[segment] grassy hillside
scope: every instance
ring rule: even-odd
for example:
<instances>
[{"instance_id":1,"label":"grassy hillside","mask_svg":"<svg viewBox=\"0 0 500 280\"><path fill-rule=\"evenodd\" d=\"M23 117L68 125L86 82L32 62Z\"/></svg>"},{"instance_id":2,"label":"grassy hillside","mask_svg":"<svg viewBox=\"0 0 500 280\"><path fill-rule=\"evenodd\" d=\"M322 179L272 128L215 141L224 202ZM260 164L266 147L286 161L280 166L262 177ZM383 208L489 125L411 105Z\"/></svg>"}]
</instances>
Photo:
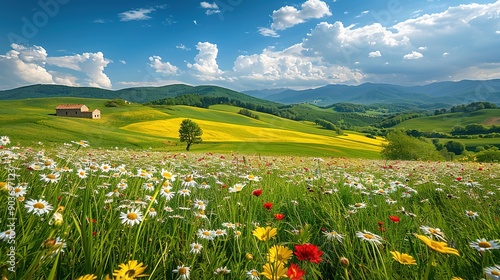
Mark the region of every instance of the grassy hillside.
<instances>
[{"instance_id":1,"label":"grassy hillside","mask_svg":"<svg viewBox=\"0 0 500 280\"><path fill-rule=\"evenodd\" d=\"M104 107L106 99L54 98L51 99L35 99L0 101L0 134L9 136L12 142L27 145L36 145L39 141L46 145L83 139L88 141L94 147L112 148L110 147L149 148L160 150L183 151L186 146L178 141L178 130L180 121L185 118L193 119L204 130L203 143L192 147L192 151L211 152L235 152L251 154L283 154L294 155L378 158L382 140L368 138L358 134L348 132L344 135L338 136L333 132L319 127L310 122L297 122L258 112L260 119L256 120L236 113L240 108L224 105L218 105L205 109L183 106L152 107L135 104L119 107ZM56 106L63 103L85 103L90 109L99 108L102 114L102 119L98 120L58 117L54 115Z\"/></svg>"},{"instance_id":2,"label":"grassy hillside","mask_svg":"<svg viewBox=\"0 0 500 280\"><path fill-rule=\"evenodd\" d=\"M434 116L424 117L407 120L395 126L395 128L412 129L418 129L422 131L429 131L450 132L452 128L459 125L464 126L470 124L476 123L488 125L496 124L496 125L500 124L498 118L500 115L500 109L484 109L473 112L465 112L451 113Z\"/></svg>"}]
</instances>

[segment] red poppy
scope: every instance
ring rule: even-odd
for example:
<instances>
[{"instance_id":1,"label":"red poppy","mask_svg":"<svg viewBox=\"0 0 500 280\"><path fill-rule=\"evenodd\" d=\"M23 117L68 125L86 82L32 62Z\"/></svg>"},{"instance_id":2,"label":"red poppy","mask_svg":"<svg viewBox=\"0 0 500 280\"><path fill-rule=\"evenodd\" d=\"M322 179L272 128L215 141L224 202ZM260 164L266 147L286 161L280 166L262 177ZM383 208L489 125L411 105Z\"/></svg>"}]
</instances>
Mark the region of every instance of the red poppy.
<instances>
[{"instance_id":1,"label":"red poppy","mask_svg":"<svg viewBox=\"0 0 500 280\"><path fill-rule=\"evenodd\" d=\"M383 226L383 222L381 221L379 221L378 224L378 226Z\"/></svg>"},{"instance_id":2,"label":"red poppy","mask_svg":"<svg viewBox=\"0 0 500 280\"><path fill-rule=\"evenodd\" d=\"M290 280L300 280L304 279L301 277L305 275L305 271L301 269L300 268L298 265L292 263L289 268L287 272L287 276L288 276Z\"/></svg>"},{"instance_id":3,"label":"red poppy","mask_svg":"<svg viewBox=\"0 0 500 280\"><path fill-rule=\"evenodd\" d=\"M400 218L397 216L389 216L389 219L395 223L399 223L400 222Z\"/></svg>"},{"instance_id":4,"label":"red poppy","mask_svg":"<svg viewBox=\"0 0 500 280\"><path fill-rule=\"evenodd\" d=\"M262 193L262 189L257 189L252 191L252 195L253 195L257 197L261 195Z\"/></svg>"},{"instance_id":5,"label":"red poppy","mask_svg":"<svg viewBox=\"0 0 500 280\"><path fill-rule=\"evenodd\" d=\"M295 245L295 248L294 255L297 256L298 260L303 261L308 261L313 262L317 264L322 261L321 257L323 253L318 247L312 244L303 244L301 245Z\"/></svg>"},{"instance_id":6,"label":"red poppy","mask_svg":"<svg viewBox=\"0 0 500 280\"><path fill-rule=\"evenodd\" d=\"M267 202L263 204L263 207L270 211L273 206L274 205L270 202Z\"/></svg>"},{"instance_id":7,"label":"red poppy","mask_svg":"<svg viewBox=\"0 0 500 280\"><path fill-rule=\"evenodd\" d=\"M285 216L284 214L278 213L273 215L275 216L274 217L278 220L282 220Z\"/></svg>"}]
</instances>

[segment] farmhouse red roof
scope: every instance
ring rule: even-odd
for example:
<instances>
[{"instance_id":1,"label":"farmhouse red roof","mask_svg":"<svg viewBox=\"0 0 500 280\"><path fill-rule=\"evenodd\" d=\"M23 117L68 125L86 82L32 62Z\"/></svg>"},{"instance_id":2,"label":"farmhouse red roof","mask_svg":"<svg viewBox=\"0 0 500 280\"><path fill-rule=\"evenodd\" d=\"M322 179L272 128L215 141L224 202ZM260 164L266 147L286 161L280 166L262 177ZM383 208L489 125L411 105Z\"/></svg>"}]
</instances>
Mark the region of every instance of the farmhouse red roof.
<instances>
[{"instance_id":1,"label":"farmhouse red roof","mask_svg":"<svg viewBox=\"0 0 500 280\"><path fill-rule=\"evenodd\" d=\"M85 105L83 104L61 104L56 107L56 110L61 109L79 109L83 106Z\"/></svg>"}]
</instances>

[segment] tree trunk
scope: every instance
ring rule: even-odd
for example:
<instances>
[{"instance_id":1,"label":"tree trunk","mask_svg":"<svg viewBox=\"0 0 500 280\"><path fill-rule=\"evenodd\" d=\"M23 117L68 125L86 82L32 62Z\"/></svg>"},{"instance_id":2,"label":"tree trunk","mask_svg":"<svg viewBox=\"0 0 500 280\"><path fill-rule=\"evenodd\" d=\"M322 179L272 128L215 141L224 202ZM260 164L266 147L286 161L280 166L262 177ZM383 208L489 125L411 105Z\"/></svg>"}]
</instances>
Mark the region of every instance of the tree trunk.
<instances>
[{"instance_id":1,"label":"tree trunk","mask_svg":"<svg viewBox=\"0 0 500 280\"><path fill-rule=\"evenodd\" d=\"M191 142L188 142L187 144L186 151L189 151L191 144Z\"/></svg>"}]
</instances>

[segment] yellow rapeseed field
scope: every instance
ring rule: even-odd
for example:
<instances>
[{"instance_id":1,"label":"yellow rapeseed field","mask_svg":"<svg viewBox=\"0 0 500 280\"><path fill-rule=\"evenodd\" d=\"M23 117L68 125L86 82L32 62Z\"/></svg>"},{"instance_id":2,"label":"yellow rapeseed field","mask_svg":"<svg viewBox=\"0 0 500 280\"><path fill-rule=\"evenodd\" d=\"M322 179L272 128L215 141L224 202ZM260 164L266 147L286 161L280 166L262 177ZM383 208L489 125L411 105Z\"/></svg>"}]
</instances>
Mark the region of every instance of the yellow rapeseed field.
<instances>
[{"instance_id":1,"label":"yellow rapeseed field","mask_svg":"<svg viewBox=\"0 0 500 280\"><path fill-rule=\"evenodd\" d=\"M352 149L376 151L380 151L383 141L379 139L372 139L365 136L353 134L339 136L337 137L311 134L289 130L270 128L241 125L209 121L205 120L191 119L195 122L203 129L203 141L210 142L286 142L318 144L347 147ZM178 131L180 124L184 118L171 118L173 119L139 122L122 127L122 129L141 133L169 138L178 138Z\"/></svg>"}]
</instances>

